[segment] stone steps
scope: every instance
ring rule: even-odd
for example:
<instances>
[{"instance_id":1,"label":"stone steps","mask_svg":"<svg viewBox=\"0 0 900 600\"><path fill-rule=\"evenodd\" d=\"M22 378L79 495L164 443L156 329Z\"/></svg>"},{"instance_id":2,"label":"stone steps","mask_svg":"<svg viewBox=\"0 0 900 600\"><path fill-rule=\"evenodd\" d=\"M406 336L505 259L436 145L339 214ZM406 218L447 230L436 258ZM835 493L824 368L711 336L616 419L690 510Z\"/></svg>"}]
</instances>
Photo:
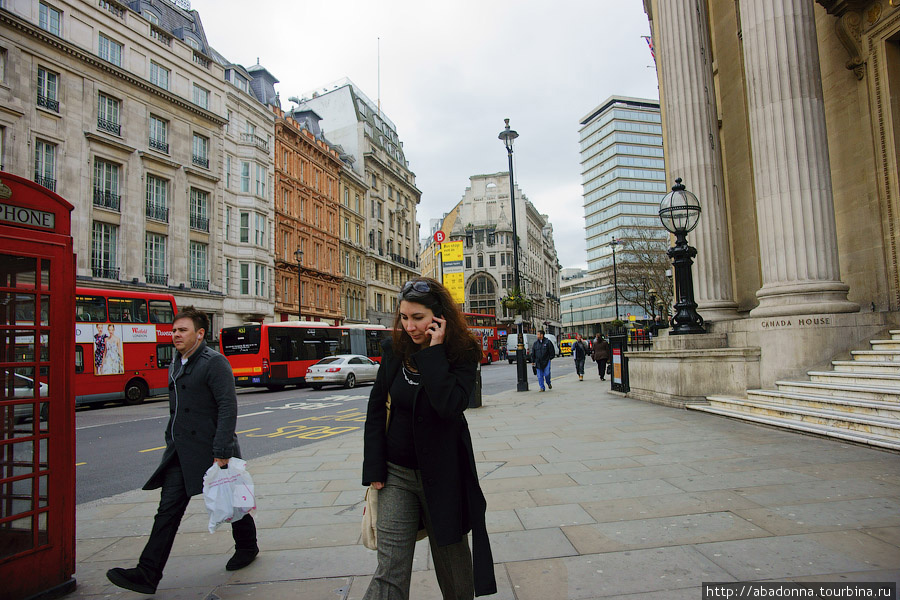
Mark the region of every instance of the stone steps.
<instances>
[{"instance_id":1,"label":"stone steps","mask_svg":"<svg viewBox=\"0 0 900 600\"><path fill-rule=\"evenodd\" d=\"M900 374L900 363L896 363L885 361L872 361L852 360L848 361L836 360L831 362L835 371L842 372L876 373L887 374Z\"/></svg>"},{"instance_id":2,"label":"stone steps","mask_svg":"<svg viewBox=\"0 0 900 600\"><path fill-rule=\"evenodd\" d=\"M707 404L688 404L687 408L737 419L894 450L900 451L900 330L891 330L891 340L874 340L869 343L873 350L851 351L851 360L832 360L833 371L808 371L809 381L776 381L777 390L748 390L744 398L728 396L709 396Z\"/></svg>"},{"instance_id":3,"label":"stone steps","mask_svg":"<svg viewBox=\"0 0 900 600\"><path fill-rule=\"evenodd\" d=\"M688 404L687 408L693 410L700 411L759 424L852 442L895 451L900 451L900 437L887 436L830 425L825 425L770 415L753 414L732 408L732 402L740 402L738 398L718 397L710 397L710 400L716 398L721 402L716 405Z\"/></svg>"},{"instance_id":4,"label":"stone steps","mask_svg":"<svg viewBox=\"0 0 900 600\"><path fill-rule=\"evenodd\" d=\"M747 390L747 400L766 404L779 403L787 407L798 407L819 410L838 411L845 415L883 417L889 419L894 419L900 427L900 398L894 401L876 400L870 400L833 395L825 395L803 392L764 390Z\"/></svg>"},{"instance_id":5,"label":"stone steps","mask_svg":"<svg viewBox=\"0 0 900 600\"><path fill-rule=\"evenodd\" d=\"M844 383L805 381L776 381L776 386L779 392L796 393L807 395L840 398L848 400L882 402L900 407L900 399L896 388Z\"/></svg>"},{"instance_id":6,"label":"stone steps","mask_svg":"<svg viewBox=\"0 0 900 600\"><path fill-rule=\"evenodd\" d=\"M900 363L900 350L896 350L878 349L879 350L856 351L851 351L851 356L854 361L865 362L869 361L880 362L896 362Z\"/></svg>"}]
</instances>

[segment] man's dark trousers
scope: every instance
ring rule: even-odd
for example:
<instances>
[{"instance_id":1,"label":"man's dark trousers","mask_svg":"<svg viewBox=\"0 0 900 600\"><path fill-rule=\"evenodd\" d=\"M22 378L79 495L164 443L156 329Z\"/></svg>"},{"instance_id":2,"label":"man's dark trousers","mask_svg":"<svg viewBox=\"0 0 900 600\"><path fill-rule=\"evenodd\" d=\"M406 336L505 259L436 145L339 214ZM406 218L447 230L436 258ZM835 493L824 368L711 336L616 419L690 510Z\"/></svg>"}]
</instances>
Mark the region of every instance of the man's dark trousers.
<instances>
[{"instance_id":1,"label":"man's dark trousers","mask_svg":"<svg viewBox=\"0 0 900 600\"><path fill-rule=\"evenodd\" d=\"M138 566L147 580L155 585L162 579L163 571L172 548L179 525L190 500L185 489L183 473L176 453L165 467L158 511L156 515L149 539L139 559ZM257 547L256 528L252 516L248 514L241 519L232 523L232 532L236 549L253 549Z\"/></svg>"}]
</instances>

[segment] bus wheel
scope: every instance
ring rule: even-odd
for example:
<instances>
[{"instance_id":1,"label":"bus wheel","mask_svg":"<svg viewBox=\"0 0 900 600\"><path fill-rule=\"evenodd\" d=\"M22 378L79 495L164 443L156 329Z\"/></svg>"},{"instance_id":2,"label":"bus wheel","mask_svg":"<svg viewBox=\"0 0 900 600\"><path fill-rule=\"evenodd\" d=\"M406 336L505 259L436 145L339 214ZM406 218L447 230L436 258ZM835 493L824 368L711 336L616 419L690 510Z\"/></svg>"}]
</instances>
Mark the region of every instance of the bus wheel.
<instances>
[{"instance_id":1,"label":"bus wheel","mask_svg":"<svg viewBox=\"0 0 900 600\"><path fill-rule=\"evenodd\" d=\"M311 386L310 386L312 389L317 391L322 389L322 384L311 384Z\"/></svg>"},{"instance_id":2,"label":"bus wheel","mask_svg":"<svg viewBox=\"0 0 900 600\"><path fill-rule=\"evenodd\" d=\"M490 365L492 364L492 357L489 353L487 356L487 364Z\"/></svg>"},{"instance_id":3,"label":"bus wheel","mask_svg":"<svg viewBox=\"0 0 900 600\"><path fill-rule=\"evenodd\" d=\"M268 391L273 392L279 392L284 390L286 386L282 385L267 385L267 387Z\"/></svg>"},{"instance_id":4,"label":"bus wheel","mask_svg":"<svg viewBox=\"0 0 900 600\"><path fill-rule=\"evenodd\" d=\"M354 374L350 373L347 377L345 383L345 387L348 388L354 388L356 385L356 378Z\"/></svg>"},{"instance_id":5,"label":"bus wheel","mask_svg":"<svg viewBox=\"0 0 900 600\"><path fill-rule=\"evenodd\" d=\"M143 402L147 395L147 389L146 384L139 380L132 380L127 385L125 389L125 403L129 405L137 405Z\"/></svg>"}]
</instances>

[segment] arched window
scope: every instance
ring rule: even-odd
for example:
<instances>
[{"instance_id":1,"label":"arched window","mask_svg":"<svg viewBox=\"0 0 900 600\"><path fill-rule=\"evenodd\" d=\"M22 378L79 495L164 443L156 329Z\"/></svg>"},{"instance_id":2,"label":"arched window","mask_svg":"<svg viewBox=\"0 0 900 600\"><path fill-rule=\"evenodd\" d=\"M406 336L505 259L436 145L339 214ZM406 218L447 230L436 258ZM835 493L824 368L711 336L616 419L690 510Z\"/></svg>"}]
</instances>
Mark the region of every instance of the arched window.
<instances>
[{"instance_id":1,"label":"arched window","mask_svg":"<svg viewBox=\"0 0 900 600\"><path fill-rule=\"evenodd\" d=\"M472 279L470 283L467 298L469 306L469 312L483 313L488 314L496 314L498 301L495 284L492 278L485 274L479 274Z\"/></svg>"}]
</instances>

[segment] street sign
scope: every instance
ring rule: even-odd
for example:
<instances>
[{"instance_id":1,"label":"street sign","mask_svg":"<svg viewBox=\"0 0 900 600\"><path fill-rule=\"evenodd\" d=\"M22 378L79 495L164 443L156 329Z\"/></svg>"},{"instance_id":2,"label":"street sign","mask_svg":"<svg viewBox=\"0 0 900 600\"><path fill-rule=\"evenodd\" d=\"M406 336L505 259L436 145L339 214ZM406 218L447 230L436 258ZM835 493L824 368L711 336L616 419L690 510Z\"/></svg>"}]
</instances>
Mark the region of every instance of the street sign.
<instances>
[{"instance_id":1,"label":"street sign","mask_svg":"<svg viewBox=\"0 0 900 600\"><path fill-rule=\"evenodd\" d=\"M461 304L465 303L464 284L464 272L459 272L457 273L444 273L443 278L444 285L448 290L456 303Z\"/></svg>"},{"instance_id":2,"label":"street sign","mask_svg":"<svg viewBox=\"0 0 900 600\"><path fill-rule=\"evenodd\" d=\"M446 234L443 231L439 230L434 234L433 238L435 242L439 244L443 243L446 238Z\"/></svg>"},{"instance_id":3,"label":"street sign","mask_svg":"<svg viewBox=\"0 0 900 600\"><path fill-rule=\"evenodd\" d=\"M457 241L453 242L447 242L442 245L442 261L444 269L457 267L462 268L464 255L463 245L463 241Z\"/></svg>"}]
</instances>

